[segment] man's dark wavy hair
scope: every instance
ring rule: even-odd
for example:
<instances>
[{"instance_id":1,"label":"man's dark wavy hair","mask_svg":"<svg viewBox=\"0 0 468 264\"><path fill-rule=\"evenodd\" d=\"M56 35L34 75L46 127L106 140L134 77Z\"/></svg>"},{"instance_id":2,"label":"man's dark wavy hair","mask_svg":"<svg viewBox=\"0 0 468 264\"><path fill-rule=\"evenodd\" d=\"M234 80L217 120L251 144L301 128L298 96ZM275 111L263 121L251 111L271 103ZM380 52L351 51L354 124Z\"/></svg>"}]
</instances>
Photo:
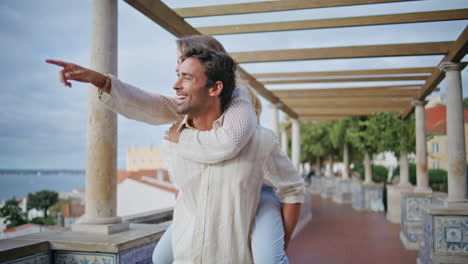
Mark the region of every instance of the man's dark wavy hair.
<instances>
[{"instance_id":1,"label":"man's dark wavy hair","mask_svg":"<svg viewBox=\"0 0 468 264\"><path fill-rule=\"evenodd\" d=\"M221 52L217 52L211 49L204 47L188 47L184 49L182 56L182 60L192 57L196 58L204 65L207 78L206 87L210 87L216 83L214 82L221 81L223 84L223 88L221 94L219 95L221 103L223 113L231 98L233 90L235 89L236 83L236 78L235 74L237 66L233 59L228 54Z\"/></svg>"}]
</instances>

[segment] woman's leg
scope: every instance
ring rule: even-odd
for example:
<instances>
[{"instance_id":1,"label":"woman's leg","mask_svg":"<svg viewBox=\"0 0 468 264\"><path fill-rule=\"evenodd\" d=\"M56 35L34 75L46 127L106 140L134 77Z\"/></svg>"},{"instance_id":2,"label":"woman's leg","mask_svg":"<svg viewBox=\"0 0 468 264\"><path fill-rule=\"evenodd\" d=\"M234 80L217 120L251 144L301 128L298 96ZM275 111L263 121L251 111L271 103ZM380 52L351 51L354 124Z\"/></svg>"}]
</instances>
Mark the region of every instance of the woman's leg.
<instances>
[{"instance_id":1,"label":"woman's leg","mask_svg":"<svg viewBox=\"0 0 468 264\"><path fill-rule=\"evenodd\" d=\"M284 230L281 209L281 203L271 187L267 188L263 187L262 190L252 233L252 251L253 259L255 264L287 264L288 262L284 249Z\"/></svg>"},{"instance_id":2,"label":"woman's leg","mask_svg":"<svg viewBox=\"0 0 468 264\"><path fill-rule=\"evenodd\" d=\"M154 264L171 264L173 263L172 242L171 244L172 236L172 225L170 225L160 239L157 244L153 252L152 259Z\"/></svg>"}]
</instances>

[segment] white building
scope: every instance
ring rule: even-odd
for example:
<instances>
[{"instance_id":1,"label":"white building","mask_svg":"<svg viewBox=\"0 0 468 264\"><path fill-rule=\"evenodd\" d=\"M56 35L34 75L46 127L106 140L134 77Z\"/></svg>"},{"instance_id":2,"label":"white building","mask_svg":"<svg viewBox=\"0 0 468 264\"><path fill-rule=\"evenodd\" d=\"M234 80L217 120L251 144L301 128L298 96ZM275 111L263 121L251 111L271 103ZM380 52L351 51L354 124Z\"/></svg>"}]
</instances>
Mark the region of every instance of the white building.
<instances>
[{"instance_id":1,"label":"white building","mask_svg":"<svg viewBox=\"0 0 468 264\"><path fill-rule=\"evenodd\" d=\"M131 147L133 148L128 148L127 153L127 170L130 171L146 170L157 169L167 169L163 156L162 149L159 147Z\"/></svg>"},{"instance_id":2,"label":"white building","mask_svg":"<svg viewBox=\"0 0 468 264\"><path fill-rule=\"evenodd\" d=\"M117 198L117 216L126 216L154 210L162 209L175 206L175 196L176 190L170 181L166 170L158 170L132 171L119 171L118 175Z\"/></svg>"},{"instance_id":3,"label":"white building","mask_svg":"<svg viewBox=\"0 0 468 264\"><path fill-rule=\"evenodd\" d=\"M65 200L67 199L77 203L84 204L85 198L85 190L79 190L75 189L69 192L59 192L58 195L59 200Z\"/></svg>"},{"instance_id":4,"label":"white building","mask_svg":"<svg viewBox=\"0 0 468 264\"><path fill-rule=\"evenodd\" d=\"M24 214L27 214L27 219L30 220L31 220L38 217L44 217L44 213L42 210L38 210L34 208L33 208L28 211L27 209L27 205L28 201L27 196L19 201L19 207L21 208L21 212Z\"/></svg>"}]
</instances>

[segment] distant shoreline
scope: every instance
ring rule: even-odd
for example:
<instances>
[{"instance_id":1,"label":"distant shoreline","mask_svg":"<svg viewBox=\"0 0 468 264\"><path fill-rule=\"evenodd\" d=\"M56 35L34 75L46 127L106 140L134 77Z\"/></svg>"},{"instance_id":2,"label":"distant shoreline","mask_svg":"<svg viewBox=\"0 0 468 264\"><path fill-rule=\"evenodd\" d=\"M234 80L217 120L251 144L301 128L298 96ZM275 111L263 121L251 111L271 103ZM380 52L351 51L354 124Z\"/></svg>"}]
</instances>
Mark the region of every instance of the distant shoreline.
<instances>
[{"instance_id":1,"label":"distant shoreline","mask_svg":"<svg viewBox=\"0 0 468 264\"><path fill-rule=\"evenodd\" d=\"M19 175L23 174L27 175L34 174L81 174L85 173L85 170L71 169L0 169L0 175L9 175L14 174Z\"/></svg>"},{"instance_id":2,"label":"distant shoreline","mask_svg":"<svg viewBox=\"0 0 468 264\"><path fill-rule=\"evenodd\" d=\"M85 170L73 170L69 169L55 170L22 170L10 169L6 170L0 170L0 201L7 200L12 198L19 199L26 197L29 193L33 193L42 190L51 190L59 192L69 192L76 189L79 190L85 188Z\"/></svg>"}]
</instances>

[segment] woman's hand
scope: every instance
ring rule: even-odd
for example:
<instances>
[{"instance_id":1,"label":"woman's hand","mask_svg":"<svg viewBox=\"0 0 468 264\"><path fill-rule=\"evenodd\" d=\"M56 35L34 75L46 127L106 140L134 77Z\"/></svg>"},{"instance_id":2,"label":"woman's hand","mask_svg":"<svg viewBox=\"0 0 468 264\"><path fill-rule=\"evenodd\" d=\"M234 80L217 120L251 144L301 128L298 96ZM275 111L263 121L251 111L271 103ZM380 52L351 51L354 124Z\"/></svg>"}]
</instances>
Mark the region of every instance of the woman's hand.
<instances>
[{"instance_id":1,"label":"woman's hand","mask_svg":"<svg viewBox=\"0 0 468 264\"><path fill-rule=\"evenodd\" d=\"M55 60L49 60L49 59L45 62L59 66L63 68L59 74L61 82L66 86L70 87L73 85L68 81L72 80L86 83L90 83L94 85L99 88L103 88L106 82L107 76L98 72L91 70L76 64Z\"/></svg>"},{"instance_id":2,"label":"woman's hand","mask_svg":"<svg viewBox=\"0 0 468 264\"><path fill-rule=\"evenodd\" d=\"M181 132L185 127L183 125L181 128L181 123L180 121L176 123L175 123L165 132L166 134L164 138L166 140L170 141L174 143L178 143Z\"/></svg>"}]
</instances>

